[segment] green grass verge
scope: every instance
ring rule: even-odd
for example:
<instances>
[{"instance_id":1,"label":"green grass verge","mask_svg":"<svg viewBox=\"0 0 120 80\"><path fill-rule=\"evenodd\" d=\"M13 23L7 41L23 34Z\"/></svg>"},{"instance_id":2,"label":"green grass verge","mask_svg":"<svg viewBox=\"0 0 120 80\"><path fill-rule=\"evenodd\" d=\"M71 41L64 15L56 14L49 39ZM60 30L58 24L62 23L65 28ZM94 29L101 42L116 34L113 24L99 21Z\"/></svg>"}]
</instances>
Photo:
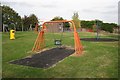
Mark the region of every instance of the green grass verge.
<instances>
[{"instance_id":1,"label":"green grass verge","mask_svg":"<svg viewBox=\"0 0 120 80\"><path fill-rule=\"evenodd\" d=\"M3 67L3 77L6 78L11 78L9 77L16 78L67 78L65 77L70 78L117 78L118 76L118 42L89 42L81 41L83 46L84 46L84 54L79 57L70 56L66 58L55 66L45 70L46 69L35 68L24 66L12 64L9 63L10 61L23 58L30 55L30 53L28 53L32 48L35 40L37 36L38 35L33 32L16 32L16 39L14 40L10 40L9 37L9 33L3 33L2 38L3 38L2 43ZM67 32L63 34L63 44L67 45L74 46L74 42L73 33L72 33ZM46 42L47 47L55 47L53 42L53 38L56 38L61 36L61 34L45 34ZM95 37L96 35L95 33L79 32L80 38L91 37ZM113 36L108 35L104 35L100 34L100 37L117 38L116 35L111 35Z\"/></svg>"}]
</instances>

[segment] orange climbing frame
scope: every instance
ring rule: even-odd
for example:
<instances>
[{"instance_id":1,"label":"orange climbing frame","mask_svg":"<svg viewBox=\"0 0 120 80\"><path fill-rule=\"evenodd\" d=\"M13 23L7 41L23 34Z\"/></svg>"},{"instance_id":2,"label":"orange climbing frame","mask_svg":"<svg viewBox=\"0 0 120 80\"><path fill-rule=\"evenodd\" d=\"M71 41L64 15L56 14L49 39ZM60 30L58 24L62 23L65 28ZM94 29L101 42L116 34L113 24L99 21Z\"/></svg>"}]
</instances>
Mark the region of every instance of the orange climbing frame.
<instances>
[{"instance_id":1,"label":"orange climbing frame","mask_svg":"<svg viewBox=\"0 0 120 80\"><path fill-rule=\"evenodd\" d=\"M52 21L44 22L42 26L42 30L39 32L36 40L32 49L32 52L36 52L41 50L45 47L44 34L46 30L46 25L44 24L49 23L55 23L68 22L72 23L72 24L74 31L74 36L75 50L75 54L79 54L78 55L82 54L83 48L82 44L81 43L80 38L76 30L76 28L74 22L72 20L68 21L67 20L64 20L60 21Z\"/></svg>"}]
</instances>

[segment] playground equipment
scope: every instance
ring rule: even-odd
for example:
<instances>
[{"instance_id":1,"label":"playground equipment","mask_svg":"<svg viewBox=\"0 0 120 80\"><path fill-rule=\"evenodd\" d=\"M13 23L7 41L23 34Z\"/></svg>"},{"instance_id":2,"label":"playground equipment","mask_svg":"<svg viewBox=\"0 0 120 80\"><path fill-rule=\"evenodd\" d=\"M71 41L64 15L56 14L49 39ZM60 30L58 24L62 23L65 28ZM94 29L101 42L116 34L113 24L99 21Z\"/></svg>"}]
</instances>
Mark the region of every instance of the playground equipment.
<instances>
[{"instance_id":1,"label":"playground equipment","mask_svg":"<svg viewBox=\"0 0 120 80\"><path fill-rule=\"evenodd\" d=\"M98 40L99 38L99 31L102 23L98 20L95 20L95 22L97 33L96 39Z\"/></svg>"},{"instance_id":2,"label":"playground equipment","mask_svg":"<svg viewBox=\"0 0 120 80\"><path fill-rule=\"evenodd\" d=\"M41 23L38 24L37 22L35 26L34 32L37 33L39 32L39 28L43 26L41 25L45 22L40 20L38 21Z\"/></svg>"},{"instance_id":3,"label":"playground equipment","mask_svg":"<svg viewBox=\"0 0 120 80\"><path fill-rule=\"evenodd\" d=\"M45 22L43 23L41 31L39 32L33 47L32 49L32 53L33 52L41 51L44 47L45 49L45 37L44 36L45 32L49 31L47 29L47 24L48 24L52 25L56 23L61 23L68 22L72 23L72 24L74 31L74 43L75 47L74 45L75 49L75 54L81 55L80 54L82 53L83 49L83 47L80 41L80 39L76 30L76 28L74 22L70 20L71 21L64 20L60 21L51 21ZM57 40L55 40L55 45L61 45L61 39ZM53 36L54 36L54 35L53 34Z\"/></svg>"},{"instance_id":4,"label":"playground equipment","mask_svg":"<svg viewBox=\"0 0 120 80\"><path fill-rule=\"evenodd\" d=\"M10 30L10 38L11 40L15 39L15 30Z\"/></svg>"}]
</instances>

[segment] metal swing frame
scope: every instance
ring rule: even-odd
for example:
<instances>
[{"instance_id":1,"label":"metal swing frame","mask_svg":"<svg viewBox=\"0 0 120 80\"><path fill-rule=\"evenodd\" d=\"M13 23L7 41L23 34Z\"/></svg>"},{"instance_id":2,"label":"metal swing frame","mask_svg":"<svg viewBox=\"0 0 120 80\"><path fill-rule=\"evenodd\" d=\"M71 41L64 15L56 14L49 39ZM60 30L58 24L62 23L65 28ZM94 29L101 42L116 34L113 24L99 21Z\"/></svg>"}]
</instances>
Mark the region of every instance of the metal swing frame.
<instances>
[{"instance_id":1,"label":"metal swing frame","mask_svg":"<svg viewBox=\"0 0 120 80\"><path fill-rule=\"evenodd\" d=\"M32 50L32 52L37 52L43 49L44 49L45 45L44 34L46 30L47 32L46 28L47 30L46 24L49 23L54 23L52 24L56 23L67 22L73 23L72 24L74 31L74 41L75 47L74 45L75 49L75 54L79 54L78 55L82 54L83 48L82 44L81 43L80 38L77 32L74 22L71 20L67 21L69 20L62 20L60 21L48 21L43 23L41 31L39 32L33 47Z\"/></svg>"}]
</instances>

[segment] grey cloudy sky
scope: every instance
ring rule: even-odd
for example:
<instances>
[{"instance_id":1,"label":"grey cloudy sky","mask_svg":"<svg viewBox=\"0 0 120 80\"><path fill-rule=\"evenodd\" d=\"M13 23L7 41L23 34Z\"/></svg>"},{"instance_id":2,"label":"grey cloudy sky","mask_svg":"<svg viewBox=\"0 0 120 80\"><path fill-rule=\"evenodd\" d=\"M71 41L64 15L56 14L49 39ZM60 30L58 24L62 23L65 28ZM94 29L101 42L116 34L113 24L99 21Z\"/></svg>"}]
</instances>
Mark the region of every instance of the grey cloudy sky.
<instances>
[{"instance_id":1,"label":"grey cloudy sky","mask_svg":"<svg viewBox=\"0 0 120 80\"><path fill-rule=\"evenodd\" d=\"M120 0L1 0L1 3L5 5L9 5L11 7L16 11L23 17L24 15L28 15L28 16L33 13L37 15L37 17L41 20L50 20L54 17L56 16L60 16L66 19L71 20L71 18L73 14L73 13L77 11L79 14L79 18L82 20L90 20L99 19L105 21L103 22L108 22L112 23L110 22L118 23L118 1Z\"/></svg>"}]
</instances>

